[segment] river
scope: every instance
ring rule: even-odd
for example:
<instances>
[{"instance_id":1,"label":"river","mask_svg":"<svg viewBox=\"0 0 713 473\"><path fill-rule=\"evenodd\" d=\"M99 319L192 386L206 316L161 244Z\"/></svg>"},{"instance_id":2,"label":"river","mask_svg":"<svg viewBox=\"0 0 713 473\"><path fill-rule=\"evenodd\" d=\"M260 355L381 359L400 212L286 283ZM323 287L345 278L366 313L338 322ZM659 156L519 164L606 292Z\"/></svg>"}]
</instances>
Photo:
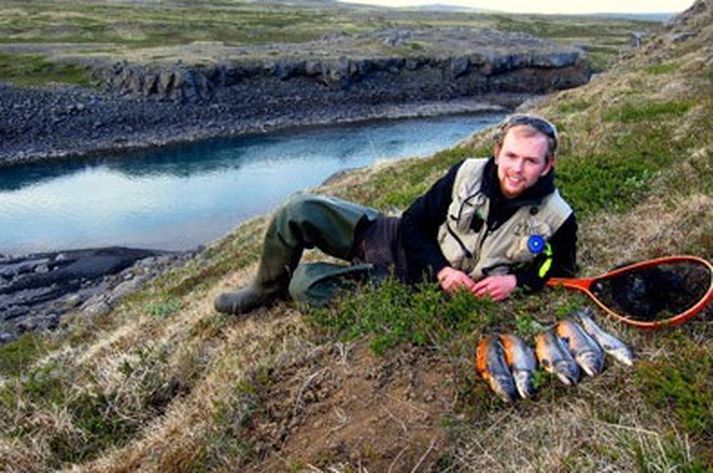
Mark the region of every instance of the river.
<instances>
[{"instance_id":1,"label":"river","mask_svg":"<svg viewBox=\"0 0 713 473\"><path fill-rule=\"evenodd\" d=\"M478 114L363 123L350 125L296 130L256 136L215 140L59 162L38 163L0 170L0 253L15 255L33 252L118 245L153 249L184 250L208 243L224 235L242 221L270 210L295 191L315 187L337 171L369 165L379 160L430 155L454 144L477 130L498 122L502 114Z\"/></svg>"}]
</instances>

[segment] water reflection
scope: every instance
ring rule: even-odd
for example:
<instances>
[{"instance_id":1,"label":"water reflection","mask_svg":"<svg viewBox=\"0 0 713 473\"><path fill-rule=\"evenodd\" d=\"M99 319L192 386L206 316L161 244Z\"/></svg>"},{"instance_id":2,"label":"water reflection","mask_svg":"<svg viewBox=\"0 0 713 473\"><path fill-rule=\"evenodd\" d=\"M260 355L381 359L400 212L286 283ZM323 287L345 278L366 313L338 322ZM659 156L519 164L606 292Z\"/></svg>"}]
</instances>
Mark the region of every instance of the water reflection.
<instances>
[{"instance_id":1,"label":"water reflection","mask_svg":"<svg viewBox=\"0 0 713 473\"><path fill-rule=\"evenodd\" d=\"M172 249L185 249L207 242L224 234L242 220L261 213L275 206L293 191L317 185L329 176L340 170L368 165L376 160L431 154L500 119L501 115L489 114L387 122L286 132L270 135L216 140L60 163L44 163L0 170L0 253L14 253L76 247L119 245Z\"/></svg>"}]
</instances>

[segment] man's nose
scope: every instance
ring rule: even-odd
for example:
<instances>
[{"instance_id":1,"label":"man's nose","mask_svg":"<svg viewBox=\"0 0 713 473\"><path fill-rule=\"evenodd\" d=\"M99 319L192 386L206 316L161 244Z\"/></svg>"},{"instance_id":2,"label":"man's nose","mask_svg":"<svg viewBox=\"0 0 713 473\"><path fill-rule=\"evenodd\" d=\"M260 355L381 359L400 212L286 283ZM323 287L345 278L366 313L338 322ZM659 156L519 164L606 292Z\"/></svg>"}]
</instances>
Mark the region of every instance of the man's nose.
<instances>
[{"instance_id":1,"label":"man's nose","mask_svg":"<svg viewBox=\"0 0 713 473\"><path fill-rule=\"evenodd\" d=\"M514 170L518 172L519 173L521 173L523 168L523 164L524 164L522 159L516 159L513 165Z\"/></svg>"}]
</instances>

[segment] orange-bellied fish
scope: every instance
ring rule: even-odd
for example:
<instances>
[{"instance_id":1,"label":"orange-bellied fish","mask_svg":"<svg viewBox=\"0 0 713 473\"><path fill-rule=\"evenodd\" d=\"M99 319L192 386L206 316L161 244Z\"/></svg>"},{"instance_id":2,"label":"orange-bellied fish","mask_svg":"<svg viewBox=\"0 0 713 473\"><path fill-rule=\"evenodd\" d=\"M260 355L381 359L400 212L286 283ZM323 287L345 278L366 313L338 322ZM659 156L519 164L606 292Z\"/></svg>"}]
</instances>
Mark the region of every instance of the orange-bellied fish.
<instances>
[{"instance_id":1,"label":"orange-bellied fish","mask_svg":"<svg viewBox=\"0 0 713 473\"><path fill-rule=\"evenodd\" d=\"M529 397L534 394L535 390L534 385L534 375L537 368L537 364L533 350L519 336L512 334L500 334L500 341L503 347L506 361L512 372L516 387L518 392L523 399Z\"/></svg>"},{"instance_id":2,"label":"orange-bellied fish","mask_svg":"<svg viewBox=\"0 0 713 473\"><path fill-rule=\"evenodd\" d=\"M625 344L615 337L602 329L593 321L591 309L585 307L585 309L577 311L574 314L579 320L587 333L592 336L605 352L610 355L618 361L628 366L633 366L634 356L632 352Z\"/></svg>"},{"instance_id":3,"label":"orange-bellied fish","mask_svg":"<svg viewBox=\"0 0 713 473\"><path fill-rule=\"evenodd\" d=\"M556 375L564 384L569 385L576 384L579 378L580 371L578 366L572 356L562 342L552 330L547 330L536 335L535 340L537 357L540 363L547 371Z\"/></svg>"},{"instance_id":4,"label":"orange-bellied fish","mask_svg":"<svg viewBox=\"0 0 713 473\"><path fill-rule=\"evenodd\" d=\"M594 376L602 372L604 364L604 353L602 349L592 337L581 327L571 319L567 319L559 322L556 327L556 334L564 341L574 358L587 375Z\"/></svg>"},{"instance_id":5,"label":"orange-bellied fish","mask_svg":"<svg viewBox=\"0 0 713 473\"><path fill-rule=\"evenodd\" d=\"M482 337L478 344L476 352L476 372L489 383L492 390L502 399L506 402L511 402L516 398L517 393L514 381L507 364L503 348L499 340L497 335L491 334Z\"/></svg>"}]
</instances>

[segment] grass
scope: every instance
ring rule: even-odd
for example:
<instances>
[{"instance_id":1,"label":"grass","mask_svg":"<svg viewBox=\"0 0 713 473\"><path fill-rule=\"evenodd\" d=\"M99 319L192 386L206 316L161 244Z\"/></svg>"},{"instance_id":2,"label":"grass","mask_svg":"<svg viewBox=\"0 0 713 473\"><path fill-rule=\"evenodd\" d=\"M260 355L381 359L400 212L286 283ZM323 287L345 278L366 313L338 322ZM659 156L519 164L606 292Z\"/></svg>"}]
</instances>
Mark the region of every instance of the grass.
<instances>
[{"instance_id":1,"label":"grass","mask_svg":"<svg viewBox=\"0 0 713 473\"><path fill-rule=\"evenodd\" d=\"M668 74L677 71L680 67L677 63L673 62L664 62L657 64L647 66L643 69L645 73L653 75L657 75Z\"/></svg>"},{"instance_id":2,"label":"grass","mask_svg":"<svg viewBox=\"0 0 713 473\"><path fill-rule=\"evenodd\" d=\"M710 374L713 369L713 358L685 338L679 337L675 354L671 357L659 360L642 362L637 368L636 380L652 409L657 409L672 413L685 430L693 435L709 438L713 438L713 385Z\"/></svg>"},{"instance_id":3,"label":"grass","mask_svg":"<svg viewBox=\"0 0 713 473\"><path fill-rule=\"evenodd\" d=\"M0 346L0 374L7 376L16 376L26 371L37 359L46 354L49 350L48 344L42 337L36 333L28 333L23 335L17 341Z\"/></svg>"},{"instance_id":4,"label":"grass","mask_svg":"<svg viewBox=\"0 0 713 473\"><path fill-rule=\"evenodd\" d=\"M105 57L150 61L163 54L155 48L181 47L198 41L230 46L248 46L313 41L330 34L343 33L355 35L386 28L400 28L414 26L493 28L505 31L523 31L565 44L574 43L587 45L596 71L602 70L618 53L632 29L649 29L653 24L589 17L565 18L530 15L491 15L439 12L410 13L402 11L344 8L339 6L307 5L294 6L281 3L268 3L208 1L197 4L173 0L162 2L107 2L96 0L82 0L77 2L37 0L32 2L6 0L0 3L0 46L26 44L52 51L56 43L67 45L57 50L56 57L67 56L67 60L52 59L52 54L32 54L0 53L0 79L24 85L42 84L53 82L88 85L90 81L83 66L75 65L72 58L80 55L90 60L102 50ZM359 41L359 55L389 54L406 56L443 53L430 44L410 41L401 47L391 48L377 41ZM205 57L195 59L198 63L216 60L207 52ZM181 50L172 50L170 57L179 55ZM272 54L255 52L256 58Z\"/></svg>"},{"instance_id":5,"label":"grass","mask_svg":"<svg viewBox=\"0 0 713 473\"><path fill-rule=\"evenodd\" d=\"M314 309L309 312L308 319L312 324L328 333L332 337L338 337L347 340L354 340L366 336L371 338L370 346L375 353L380 355L392 348L407 343L418 345L441 346L447 343L454 334L468 333L481 330L493 322L493 302L473 299L469 294L462 293L445 300L441 291L433 285L425 285L414 290L392 279L387 279L381 286L367 285L356 291L348 291L339 302L324 309Z\"/></svg>"},{"instance_id":6,"label":"grass","mask_svg":"<svg viewBox=\"0 0 713 473\"><path fill-rule=\"evenodd\" d=\"M576 101L571 101L565 102L558 107L558 112L565 114L570 114L574 113L581 112L587 109L593 104L588 100L580 100Z\"/></svg>"},{"instance_id":7,"label":"grass","mask_svg":"<svg viewBox=\"0 0 713 473\"><path fill-rule=\"evenodd\" d=\"M694 105L692 102L686 100L682 101L673 100L665 101L650 102L638 104L634 103L625 104L611 109L603 116L604 121L629 123L638 122L655 122L665 118L684 116Z\"/></svg>"},{"instance_id":8,"label":"grass","mask_svg":"<svg viewBox=\"0 0 713 473\"><path fill-rule=\"evenodd\" d=\"M88 68L65 62L55 62L40 55L30 54L11 54L0 52L0 80L14 83L18 85L29 86L39 86L54 83L72 84L87 87L93 85Z\"/></svg>"}]
</instances>

